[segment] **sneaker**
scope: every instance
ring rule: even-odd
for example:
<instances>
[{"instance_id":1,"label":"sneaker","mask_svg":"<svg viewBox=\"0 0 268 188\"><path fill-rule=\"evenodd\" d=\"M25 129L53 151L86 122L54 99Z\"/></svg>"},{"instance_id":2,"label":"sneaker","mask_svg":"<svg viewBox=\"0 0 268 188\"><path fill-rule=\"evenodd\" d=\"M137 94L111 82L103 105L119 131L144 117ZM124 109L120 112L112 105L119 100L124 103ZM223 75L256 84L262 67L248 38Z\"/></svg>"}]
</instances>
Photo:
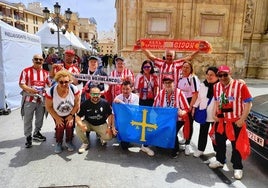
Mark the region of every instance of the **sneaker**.
<instances>
[{"instance_id":1,"label":"sneaker","mask_svg":"<svg viewBox=\"0 0 268 188\"><path fill-rule=\"evenodd\" d=\"M106 146L107 144L108 143L104 140L101 140L100 138L100 142L102 146Z\"/></svg>"},{"instance_id":2,"label":"sneaker","mask_svg":"<svg viewBox=\"0 0 268 188\"><path fill-rule=\"evenodd\" d=\"M239 169L234 169L234 178L238 180L241 180L243 176L243 170Z\"/></svg>"},{"instance_id":3,"label":"sneaker","mask_svg":"<svg viewBox=\"0 0 268 188\"><path fill-rule=\"evenodd\" d=\"M184 145L186 141L187 140L181 139L183 140L179 140L179 144L182 145Z\"/></svg>"},{"instance_id":4,"label":"sneaker","mask_svg":"<svg viewBox=\"0 0 268 188\"><path fill-rule=\"evenodd\" d=\"M79 149L78 152L80 154L84 153L87 149L88 151L88 145L90 144L87 144L83 143Z\"/></svg>"},{"instance_id":5,"label":"sneaker","mask_svg":"<svg viewBox=\"0 0 268 188\"><path fill-rule=\"evenodd\" d=\"M75 147L71 141L66 143L67 150L71 152L74 151Z\"/></svg>"},{"instance_id":6,"label":"sneaker","mask_svg":"<svg viewBox=\"0 0 268 188\"><path fill-rule=\"evenodd\" d=\"M154 156L154 151L152 150L148 147L146 147L142 145L141 149L140 150L146 153L150 156Z\"/></svg>"},{"instance_id":7,"label":"sneaker","mask_svg":"<svg viewBox=\"0 0 268 188\"><path fill-rule=\"evenodd\" d=\"M220 168L221 168L225 165L223 164L216 160L216 161L211 162L209 163L209 167L213 169Z\"/></svg>"},{"instance_id":8,"label":"sneaker","mask_svg":"<svg viewBox=\"0 0 268 188\"><path fill-rule=\"evenodd\" d=\"M178 157L179 152L177 151L172 151L171 156L174 160L175 159Z\"/></svg>"},{"instance_id":9,"label":"sneaker","mask_svg":"<svg viewBox=\"0 0 268 188\"><path fill-rule=\"evenodd\" d=\"M54 152L58 154L62 152L62 143L57 143L55 147L55 148Z\"/></svg>"},{"instance_id":10,"label":"sneaker","mask_svg":"<svg viewBox=\"0 0 268 188\"><path fill-rule=\"evenodd\" d=\"M46 141L46 137L44 136L39 132L35 133L33 136L33 140L42 142L45 141Z\"/></svg>"},{"instance_id":11,"label":"sneaker","mask_svg":"<svg viewBox=\"0 0 268 188\"><path fill-rule=\"evenodd\" d=\"M190 155L191 151L190 149L190 145L186 145L185 148L185 155Z\"/></svg>"},{"instance_id":12,"label":"sneaker","mask_svg":"<svg viewBox=\"0 0 268 188\"><path fill-rule=\"evenodd\" d=\"M26 148L31 148L32 146L32 138L33 137L30 136L26 137L25 149Z\"/></svg>"},{"instance_id":13,"label":"sneaker","mask_svg":"<svg viewBox=\"0 0 268 188\"><path fill-rule=\"evenodd\" d=\"M199 156L203 155L203 151L198 150L194 152L193 156L196 157L201 157Z\"/></svg>"}]
</instances>

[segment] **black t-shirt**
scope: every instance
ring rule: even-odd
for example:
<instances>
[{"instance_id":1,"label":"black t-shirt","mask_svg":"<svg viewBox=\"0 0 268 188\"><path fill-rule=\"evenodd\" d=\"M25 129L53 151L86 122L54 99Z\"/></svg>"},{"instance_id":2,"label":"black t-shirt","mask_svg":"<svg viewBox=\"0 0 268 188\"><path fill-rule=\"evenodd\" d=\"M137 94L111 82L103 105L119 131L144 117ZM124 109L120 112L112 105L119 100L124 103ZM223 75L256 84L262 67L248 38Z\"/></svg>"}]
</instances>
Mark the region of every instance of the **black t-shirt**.
<instances>
[{"instance_id":1,"label":"black t-shirt","mask_svg":"<svg viewBox=\"0 0 268 188\"><path fill-rule=\"evenodd\" d=\"M92 103L89 98L89 100L87 100L81 104L80 110L77 115L80 117L85 117L85 121L86 120L91 124L95 126L97 126L106 123L106 120L108 116L112 114L112 110L110 105L106 100L101 98L100 102L96 104Z\"/></svg>"}]
</instances>

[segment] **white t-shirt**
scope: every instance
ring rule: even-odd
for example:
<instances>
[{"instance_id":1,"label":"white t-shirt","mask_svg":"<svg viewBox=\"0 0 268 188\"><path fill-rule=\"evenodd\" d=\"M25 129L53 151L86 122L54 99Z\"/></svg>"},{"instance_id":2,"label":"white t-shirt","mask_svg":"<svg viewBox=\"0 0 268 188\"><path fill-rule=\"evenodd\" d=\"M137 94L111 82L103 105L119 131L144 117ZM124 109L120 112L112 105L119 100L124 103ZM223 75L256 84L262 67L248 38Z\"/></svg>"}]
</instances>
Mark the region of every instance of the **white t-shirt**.
<instances>
[{"instance_id":1,"label":"white t-shirt","mask_svg":"<svg viewBox=\"0 0 268 188\"><path fill-rule=\"evenodd\" d=\"M47 96L52 98L53 102L53 108L58 115L61 116L65 116L69 115L72 110L74 106L75 95L79 94L79 91L77 87L73 85L71 86L70 86L68 95L64 98L60 97L57 91L57 84L54 88L53 86L53 95L52 97L50 92L47 92ZM72 86L72 90L71 88Z\"/></svg>"},{"instance_id":2,"label":"white t-shirt","mask_svg":"<svg viewBox=\"0 0 268 188\"><path fill-rule=\"evenodd\" d=\"M127 98L123 97L123 94L121 94L117 95L115 99L118 99L124 102L124 104L128 104L139 105L139 96L137 94L131 93L129 97Z\"/></svg>"}]
</instances>

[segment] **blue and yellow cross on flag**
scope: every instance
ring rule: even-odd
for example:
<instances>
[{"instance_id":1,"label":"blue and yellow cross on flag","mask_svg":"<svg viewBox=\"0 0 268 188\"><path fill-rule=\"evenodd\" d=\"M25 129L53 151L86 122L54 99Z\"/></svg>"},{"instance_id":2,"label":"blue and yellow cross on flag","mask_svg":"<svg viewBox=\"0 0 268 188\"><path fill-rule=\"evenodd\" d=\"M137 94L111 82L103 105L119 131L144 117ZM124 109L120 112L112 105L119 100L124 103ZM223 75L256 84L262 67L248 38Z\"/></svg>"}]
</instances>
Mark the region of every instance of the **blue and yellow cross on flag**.
<instances>
[{"instance_id":1,"label":"blue and yellow cross on flag","mask_svg":"<svg viewBox=\"0 0 268 188\"><path fill-rule=\"evenodd\" d=\"M123 141L135 143L145 144L153 146L158 146L164 148L172 148L174 147L176 132L177 108L164 108L143 106L124 104L113 103L113 109L115 117L115 125L118 132L117 137L119 141Z\"/></svg>"}]
</instances>

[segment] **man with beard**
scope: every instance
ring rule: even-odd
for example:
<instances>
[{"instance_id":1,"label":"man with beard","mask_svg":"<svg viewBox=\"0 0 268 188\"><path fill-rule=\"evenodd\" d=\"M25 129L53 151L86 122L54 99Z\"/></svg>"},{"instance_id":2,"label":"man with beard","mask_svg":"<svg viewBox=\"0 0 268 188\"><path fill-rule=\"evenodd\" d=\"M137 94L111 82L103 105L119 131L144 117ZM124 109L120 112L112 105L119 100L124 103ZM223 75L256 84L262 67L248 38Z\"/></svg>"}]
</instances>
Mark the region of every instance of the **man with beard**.
<instances>
[{"instance_id":1,"label":"man with beard","mask_svg":"<svg viewBox=\"0 0 268 188\"><path fill-rule=\"evenodd\" d=\"M76 131L77 135L80 139L82 142L82 144L78 151L80 154L84 152L88 149L89 145L89 140L86 135L85 132L95 131L100 137L100 141L102 145L105 145L107 140L108 141L110 140L114 137L112 136L117 134L117 131L114 126L112 110L110 105L106 100L101 98L101 96L100 89L96 86L92 86L90 89L90 99L87 100L81 104L80 110L77 114L76 119L77 126L76 127ZM81 119L83 118L84 120Z\"/></svg>"}]
</instances>

